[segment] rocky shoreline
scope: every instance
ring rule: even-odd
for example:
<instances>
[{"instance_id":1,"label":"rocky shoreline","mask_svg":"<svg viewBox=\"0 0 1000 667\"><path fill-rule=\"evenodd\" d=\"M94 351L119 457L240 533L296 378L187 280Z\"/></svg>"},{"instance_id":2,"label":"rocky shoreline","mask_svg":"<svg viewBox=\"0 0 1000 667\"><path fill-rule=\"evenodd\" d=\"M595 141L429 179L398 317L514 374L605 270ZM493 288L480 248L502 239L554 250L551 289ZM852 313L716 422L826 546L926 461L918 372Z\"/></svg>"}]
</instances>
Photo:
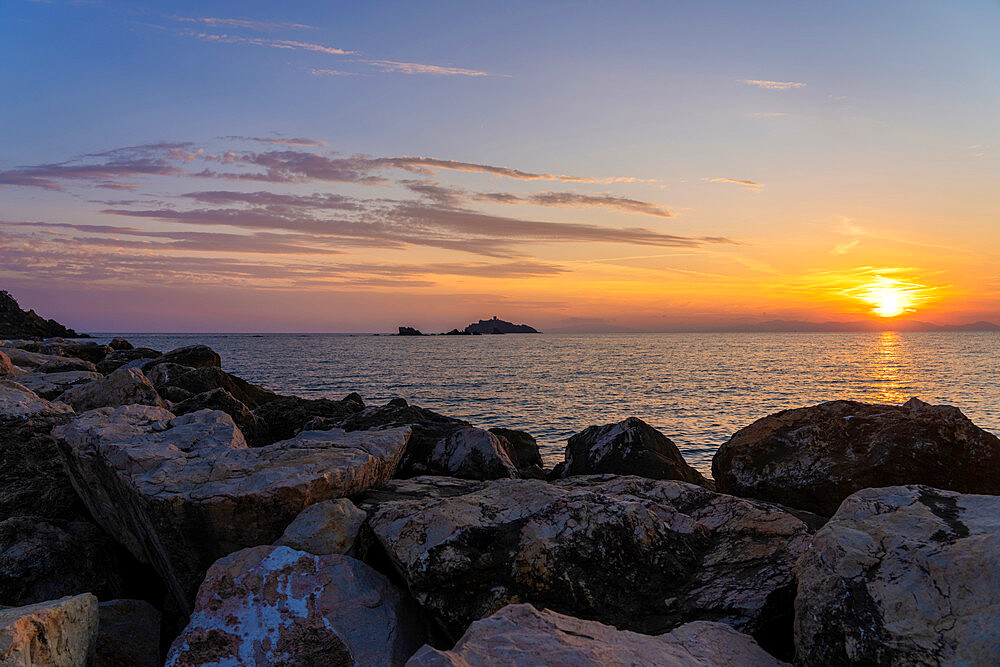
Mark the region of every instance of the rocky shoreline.
<instances>
[{"instance_id":1,"label":"rocky shoreline","mask_svg":"<svg viewBox=\"0 0 1000 667\"><path fill-rule=\"evenodd\" d=\"M64 339L0 341L0 664L192 665L215 664L417 665L656 664L668 665L995 664L1000 661L1000 567L1000 439L974 425L956 408L911 400L898 407L839 400L765 416L734 434L716 453L710 480L688 465L672 440L637 418L588 428L568 440L564 462L546 471L531 434L497 425L489 430L397 400L369 406L355 393L337 401L280 395L224 372L218 353L199 345L162 352L115 339L108 345Z\"/></svg>"}]
</instances>

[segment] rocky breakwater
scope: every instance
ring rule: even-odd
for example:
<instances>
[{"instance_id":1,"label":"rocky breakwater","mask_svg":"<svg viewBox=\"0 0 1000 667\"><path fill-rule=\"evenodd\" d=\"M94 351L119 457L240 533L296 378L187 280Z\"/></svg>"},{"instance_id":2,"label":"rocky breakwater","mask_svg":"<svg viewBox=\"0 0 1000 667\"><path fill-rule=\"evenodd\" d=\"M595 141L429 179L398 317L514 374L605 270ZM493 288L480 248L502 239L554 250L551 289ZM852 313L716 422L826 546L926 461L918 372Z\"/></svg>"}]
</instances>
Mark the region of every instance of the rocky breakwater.
<instances>
[{"instance_id":1,"label":"rocky breakwater","mask_svg":"<svg viewBox=\"0 0 1000 667\"><path fill-rule=\"evenodd\" d=\"M569 439L564 463L546 472L530 434L500 426L486 429L397 400L370 407L356 393L337 401L280 395L223 371L218 354L203 345L167 351L135 349L124 339L105 345L63 340L0 341L0 608L0 662L7 664L329 664L604 664L617 662L672 665L735 664L996 664L1000 659L996 631L998 502L994 464L999 442L952 408L911 401L901 407L838 402L770 415L734 435L716 456L716 484L689 467L670 438L636 418L586 429Z\"/></svg>"}]
</instances>

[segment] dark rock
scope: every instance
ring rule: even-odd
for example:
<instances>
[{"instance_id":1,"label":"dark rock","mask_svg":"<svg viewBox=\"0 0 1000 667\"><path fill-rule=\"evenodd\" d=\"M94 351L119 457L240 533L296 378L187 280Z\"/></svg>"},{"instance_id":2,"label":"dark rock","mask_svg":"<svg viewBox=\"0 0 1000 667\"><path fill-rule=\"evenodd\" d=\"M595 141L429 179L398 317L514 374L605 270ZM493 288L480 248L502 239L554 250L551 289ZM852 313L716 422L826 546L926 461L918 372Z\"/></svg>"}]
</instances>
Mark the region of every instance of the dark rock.
<instances>
[{"instance_id":1,"label":"dark rock","mask_svg":"<svg viewBox=\"0 0 1000 667\"><path fill-rule=\"evenodd\" d=\"M848 497L823 529L815 534L797 567L799 586L795 604L795 633L797 665L1000 665L1000 580L997 567L1000 562L1000 497L962 494L916 485L864 489Z\"/></svg>"},{"instance_id":2,"label":"dark rock","mask_svg":"<svg viewBox=\"0 0 1000 667\"><path fill-rule=\"evenodd\" d=\"M162 352L148 348L131 348L123 350L115 350L97 364L97 370L104 374L108 374L129 363L141 359L154 359L162 356Z\"/></svg>"},{"instance_id":3,"label":"dark rock","mask_svg":"<svg viewBox=\"0 0 1000 667\"><path fill-rule=\"evenodd\" d=\"M526 333L541 333L535 329L525 324L516 324L501 320L495 316L489 320L481 320L477 323L469 324L464 331L469 334L503 334Z\"/></svg>"},{"instance_id":4,"label":"dark rock","mask_svg":"<svg viewBox=\"0 0 1000 667\"><path fill-rule=\"evenodd\" d=\"M418 330L414 328L405 326L398 326L398 336L423 336L424 334Z\"/></svg>"},{"instance_id":5,"label":"dark rock","mask_svg":"<svg viewBox=\"0 0 1000 667\"><path fill-rule=\"evenodd\" d=\"M401 501L425 501L463 495L482 487L482 482L439 476L421 476L405 479L392 479L355 497L354 502L361 509L371 513L386 503Z\"/></svg>"},{"instance_id":6,"label":"dark rock","mask_svg":"<svg viewBox=\"0 0 1000 667\"><path fill-rule=\"evenodd\" d=\"M338 401L327 399L308 399L292 396L280 396L263 404L254 411L255 415L264 421L267 427L266 442L273 442L290 438L308 426L309 430L322 430L342 421L365 407L358 394L352 394Z\"/></svg>"},{"instance_id":7,"label":"dark rock","mask_svg":"<svg viewBox=\"0 0 1000 667\"><path fill-rule=\"evenodd\" d=\"M129 341L122 337L116 337L107 345L116 351L122 351L133 350L133 345Z\"/></svg>"},{"instance_id":8,"label":"dark rock","mask_svg":"<svg viewBox=\"0 0 1000 667\"><path fill-rule=\"evenodd\" d=\"M0 349L0 378L8 377L13 375L15 371L12 363L9 357Z\"/></svg>"},{"instance_id":9,"label":"dark rock","mask_svg":"<svg viewBox=\"0 0 1000 667\"><path fill-rule=\"evenodd\" d=\"M0 338L19 339L38 339L56 336L73 338L85 337L51 319L47 320L36 314L34 310L22 311L15 299L7 292L0 289Z\"/></svg>"},{"instance_id":10,"label":"dark rock","mask_svg":"<svg viewBox=\"0 0 1000 667\"><path fill-rule=\"evenodd\" d=\"M721 492L774 502L830 517L845 497L864 488L903 484L920 484L967 493L1000 494L1000 439L976 426L955 407L929 405L915 398L900 406L879 405L848 401L834 401L815 406L783 411L759 420L734 434L718 451L713 460L713 476Z\"/></svg>"},{"instance_id":11,"label":"dark rock","mask_svg":"<svg viewBox=\"0 0 1000 667\"><path fill-rule=\"evenodd\" d=\"M255 409L268 402L277 399L279 395L227 373L219 368L212 366L193 369L187 368L185 372L175 372L180 368L186 367L171 364L167 373L156 373L165 365L158 365L151 371L156 379L151 378L155 388L167 399L177 401L170 396L184 395L181 401L199 394L217 389L223 389L251 410ZM183 392L170 392L171 389L179 389Z\"/></svg>"},{"instance_id":12,"label":"dark rock","mask_svg":"<svg viewBox=\"0 0 1000 667\"><path fill-rule=\"evenodd\" d=\"M511 456L522 477L544 479L544 465L537 442L534 437L524 431L497 427L493 427L488 430L507 442L506 450Z\"/></svg>"},{"instance_id":13,"label":"dark rock","mask_svg":"<svg viewBox=\"0 0 1000 667\"><path fill-rule=\"evenodd\" d=\"M148 370L159 364L171 363L192 368L213 367L221 367L221 357L209 347L204 345L191 345L166 352L161 357L153 359L144 366L144 370Z\"/></svg>"},{"instance_id":14,"label":"dark rock","mask_svg":"<svg viewBox=\"0 0 1000 667\"><path fill-rule=\"evenodd\" d=\"M565 462L554 472L554 477L567 477L575 475L610 474L636 475L653 479L670 479L684 481L708 488L712 488L711 484L697 471L686 463L676 445L668 438L638 418L631 417L621 422L589 427L569 439L565 453Z\"/></svg>"},{"instance_id":15,"label":"dark rock","mask_svg":"<svg viewBox=\"0 0 1000 667\"><path fill-rule=\"evenodd\" d=\"M44 373L57 373L83 371L97 372L97 368L94 363L84 360L78 358L64 357L45 362L45 363L35 368L35 372Z\"/></svg>"},{"instance_id":16,"label":"dark rock","mask_svg":"<svg viewBox=\"0 0 1000 667\"><path fill-rule=\"evenodd\" d=\"M205 409L222 411L229 415L243 434L249 446L254 447L264 446L269 443L266 423L249 409L247 405L237 399L227 391L221 387L195 395L172 406L171 411L178 416L183 415Z\"/></svg>"},{"instance_id":17,"label":"dark rock","mask_svg":"<svg viewBox=\"0 0 1000 667\"><path fill-rule=\"evenodd\" d=\"M25 605L82 593L91 592L102 598L118 597L129 588L124 573L130 569L132 561L106 533L88 521L67 521L36 516L19 515L0 521L0 603L8 605Z\"/></svg>"},{"instance_id":18,"label":"dark rock","mask_svg":"<svg viewBox=\"0 0 1000 667\"><path fill-rule=\"evenodd\" d=\"M88 514L73 488L64 467L56 441L50 434L54 427L69 422L75 415L40 412L27 417L16 419L0 419L0 517L29 516L63 520L83 520Z\"/></svg>"},{"instance_id":19,"label":"dark rock","mask_svg":"<svg viewBox=\"0 0 1000 667\"><path fill-rule=\"evenodd\" d=\"M27 351L54 356L75 358L93 363L97 363L107 356L113 350L108 346L92 342L69 341L57 338L38 342L30 342L18 346Z\"/></svg>"},{"instance_id":20,"label":"dark rock","mask_svg":"<svg viewBox=\"0 0 1000 667\"><path fill-rule=\"evenodd\" d=\"M470 333L465 331L461 331L456 328L453 329L445 333L444 335L470 335Z\"/></svg>"},{"instance_id":21,"label":"dark rock","mask_svg":"<svg viewBox=\"0 0 1000 667\"><path fill-rule=\"evenodd\" d=\"M811 537L805 523L773 505L722 495L688 483L632 477L573 477L552 484L536 480L493 480L463 495L382 503L369 514L370 530L415 597L454 641L473 622L513 602L522 602L648 634L658 634L693 620L723 621L755 637L770 652L785 656L791 652L792 605L795 589L794 564Z\"/></svg>"},{"instance_id":22,"label":"dark rock","mask_svg":"<svg viewBox=\"0 0 1000 667\"><path fill-rule=\"evenodd\" d=\"M99 621L95 665L99 667L157 667L162 664L160 657L160 628L162 615L156 608L142 600L117 599L99 603Z\"/></svg>"}]
</instances>

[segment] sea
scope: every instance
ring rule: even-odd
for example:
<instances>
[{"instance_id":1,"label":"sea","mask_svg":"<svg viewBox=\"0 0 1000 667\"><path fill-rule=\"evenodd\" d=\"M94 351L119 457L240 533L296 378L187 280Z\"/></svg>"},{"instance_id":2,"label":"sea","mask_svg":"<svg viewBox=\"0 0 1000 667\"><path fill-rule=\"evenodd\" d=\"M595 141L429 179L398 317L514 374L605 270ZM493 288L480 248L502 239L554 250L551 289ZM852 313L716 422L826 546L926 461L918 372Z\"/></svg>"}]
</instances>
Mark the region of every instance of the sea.
<instances>
[{"instance_id":1,"label":"sea","mask_svg":"<svg viewBox=\"0 0 1000 667\"><path fill-rule=\"evenodd\" d=\"M956 405L980 427L1000 434L1000 332L762 333L550 334L406 337L348 334L98 334L101 343L121 335L135 345L164 350L201 342L221 354L223 369L274 391L308 397L339 398L356 391L371 405L402 397L411 403L485 427L497 426L525 430L537 439L547 467L562 460L567 438L590 425L611 423L636 415L671 438L691 465L709 475L713 453L736 431L762 417L781 410L840 398L897 405L915 396L930 403Z\"/></svg>"}]
</instances>

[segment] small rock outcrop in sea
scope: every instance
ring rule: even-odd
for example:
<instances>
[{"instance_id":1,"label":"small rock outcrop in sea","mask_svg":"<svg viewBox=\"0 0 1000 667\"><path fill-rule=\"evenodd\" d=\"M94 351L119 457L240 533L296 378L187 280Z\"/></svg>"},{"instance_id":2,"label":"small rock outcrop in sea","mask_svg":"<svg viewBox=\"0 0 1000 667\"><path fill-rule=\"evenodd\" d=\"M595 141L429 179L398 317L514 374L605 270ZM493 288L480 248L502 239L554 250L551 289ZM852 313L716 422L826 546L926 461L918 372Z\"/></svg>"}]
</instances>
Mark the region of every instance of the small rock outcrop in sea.
<instances>
[{"instance_id":1,"label":"small rock outcrop in sea","mask_svg":"<svg viewBox=\"0 0 1000 667\"><path fill-rule=\"evenodd\" d=\"M790 651L795 562L807 544L811 533L804 522L775 506L718 494L687 483L622 476L576 477L554 483L532 480L496 480L484 483L461 495L385 502L368 508L371 531L418 601L456 639L475 621L513 602L529 602L562 612L645 633L661 633L693 620L724 620L738 630L754 635L767 649Z\"/></svg>"},{"instance_id":2,"label":"small rock outcrop in sea","mask_svg":"<svg viewBox=\"0 0 1000 667\"><path fill-rule=\"evenodd\" d=\"M47 320L36 314L34 310L25 311L20 308L16 300L6 291L0 289L0 338L15 339L39 339L51 337L63 337L72 338L85 337L51 319Z\"/></svg>"},{"instance_id":3,"label":"small rock outcrop in sea","mask_svg":"<svg viewBox=\"0 0 1000 667\"><path fill-rule=\"evenodd\" d=\"M402 665L424 642L425 632L418 610L382 575L369 566L350 557L338 555L319 556L283 546L259 546L238 551L217 561L209 570L201 586L189 624L172 644L164 667L210 664L223 665Z\"/></svg>"},{"instance_id":4,"label":"small rock outcrop in sea","mask_svg":"<svg viewBox=\"0 0 1000 667\"><path fill-rule=\"evenodd\" d=\"M422 332L415 328L407 326L399 326L397 336L421 336L425 335Z\"/></svg>"},{"instance_id":5,"label":"small rock outcrop in sea","mask_svg":"<svg viewBox=\"0 0 1000 667\"><path fill-rule=\"evenodd\" d=\"M630 417L622 422L590 427L569 438L565 453L565 461L554 468L552 475L555 479L578 475L611 474L636 475L653 479L680 480L711 489L711 484L698 472L687 463L674 443L667 437L638 418Z\"/></svg>"},{"instance_id":6,"label":"small rock outcrop in sea","mask_svg":"<svg viewBox=\"0 0 1000 667\"><path fill-rule=\"evenodd\" d=\"M663 667L707 667L723 665L754 665L758 667L779 667L784 664L761 649L752 638L723 623L698 621L685 624L668 633L654 636L619 630L596 621L579 619L549 610L538 610L528 604L513 604L484 619L474 622L451 651L440 651L426 645L410 659L406 667L450 667L497 664L513 667L533 667L546 664L571 665L579 667L603 667L607 665L641 665Z\"/></svg>"},{"instance_id":7,"label":"small rock outcrop in sea","mask_svg":"<svg viewBox=\"0 0 1000 667\"><path fill-rule=\"evenodd\" d=\"M95 653L95 665L102 667L159 667L161 615L157 609L143 600L117 599L99 603L99 622Z\"/></svg>"},{"instance_id":8,"label":"small rock outcrop in sea","mask_svg":"<svg viewBox=\"0 0 1000 667\"><path fill-rule=\"evenodd\" d=\"M1000 665L1000 574L1000 497L962 494L916 485L861 490L846 499L832 518L815 536L799 563L795 621L797 658L802 665Z\"/></svg>"},{"instance_id":9,"label":"small rock outcrop in sea","mask_svg":"<svg viewBox=\"0 0 1000 667\"><path fill-rule=\"evenodd\" d=\"M769 501L829 516L835 512L843 499L863 488L903 484L921 484L968 493L1000 494L1000 439L976 426L955 407L930 405L914 398L899 406L869 404L852 401L834 401L810 407L787 410L763 418L737 432L715 454L711 468L719 492Z\"/></svg>"},{"instance_id":10,"label":"small rock outcrop in sea","mask_svg":"<svg viewBox=\"0 0 1000 667\"><path fill-rule=\"evenodd\" d=\"M0 608L0 663L6 667L33 667L43 665L90 665L94 658L98 627L98 600L92 594L86 594L14 608Z\"/></svg>"},{"instance_id":11,"label":"small rock outcrop in sea","mask_svg":"<svg viewBox=\"0 0 1000 667\"><path fill-rule=\"evenodd\" d=\"M342 430L302 432L294 438L261 448L248 448L236 425L226 413L205 410L178 417L161 408L134 405L93 410L52 431L65 455L73 484L96 520L140 560L154 564L180 609L187 609L207 568L218 558L240 548L273 542L300 511L310 504L363 491L389 478L404 451L410 428L345 434Z\"/></svg>"},{"instance_id":12,"label":"small rock outcrop in sea","mask_svg":"<svg viewBox=\"0 0 1000 667\"><path fill-rule=\"evenodd\" d=\"M481 320L475 323L468 325L465 329L466 334L506 334L529 333L541 333L532 327L524 324L516 324L499 319L495 316L488 320Z\"/></svg>"}]
</instances>

